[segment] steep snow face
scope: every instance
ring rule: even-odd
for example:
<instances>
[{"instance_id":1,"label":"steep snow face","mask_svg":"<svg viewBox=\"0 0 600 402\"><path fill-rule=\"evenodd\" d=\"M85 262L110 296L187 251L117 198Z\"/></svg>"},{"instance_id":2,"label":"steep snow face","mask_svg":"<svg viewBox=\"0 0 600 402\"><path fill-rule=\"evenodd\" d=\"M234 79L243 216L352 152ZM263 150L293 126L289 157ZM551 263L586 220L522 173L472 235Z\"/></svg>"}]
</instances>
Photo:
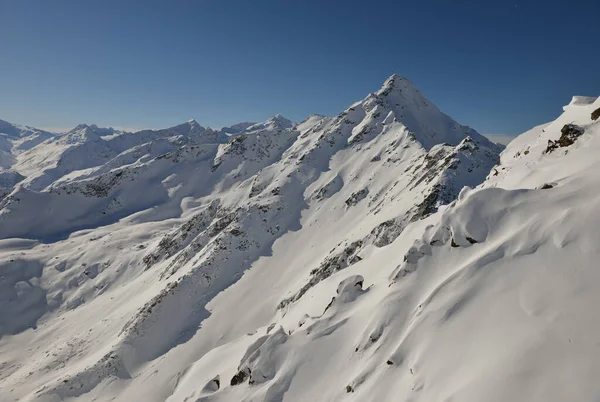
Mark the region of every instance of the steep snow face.
<instances>
[{"instance_id":1,"label":"steep snow face","mask_svg":"<svg viewBox=\"0 0 600 402\"><path fill-rule=\"evenodd\" d=\"M270 269L267 261L257 263L239 282L210 302L211 315L199 331L214 332L219 347L207 346L196 336L178 351L174 350L153 368L161 370L195 352L199 356L185 360L189 365L179 374L174 391L165 393L168 401L199 400L227 401L330 400L378 401L386 400L539 401L592 400L600 390L596 380L600 370L600 349L596 343L600 328L593 306L597 303L599 221L597 156L600 146L600 122L592 117L600 108L599 100L571 103L557 120L527 132L510 144L486 181L475 189L463 189L456 201L428 218L409 224L390 246L379 248L373 245L356 253L360 243L348 243L343 253L329 263L338 264L332 273L273 315L266 312L295 276L287 268L315 267L315 254L332 233L344 226L339 217L319 216L274 246L271 262L277 258L280 264ZM347 184L336 178L328 182L326 191L341 191ZM315 239L301 236L306 226L316 225L323 234L311 233ZM360 217L353 226L369 225L370 217ZM127 386L125 396L146 395ZM369 196L354 197L356 207ZM303 245L301 256L293 246ZM335 215L335 208L328 208L326 213ZM263 327L255 329L262 316ZM161 378L159 373L144 378Z\"/></svg>"},{"instance_id":2,"label":"steep snow face","mask_svg":"<svg viewBox=\"0 0 600 402\"><path fill-rule=\"evenodd\" d=\"M219 346L192 364L168 400L177 401L189 397L210 400L332 400L379 401L383 400L540 401L591 400L598 394L600 324L592 307L597 303L599 222L597 154L600 149L600 123L592 117L600 106L598 100L569 105L557 120L526 133L511 143L486 181L474 190L464 189L451 205L424 220L411 223L389 247L368 249L354 255L355 246L347 248L346 258L359 257L356 262L321 281L260 330ZM246 289L244 315L255 313L254 304L286 283L252 271L233 288ZM235 297L224 292L211 304L215 318L220 313L234 315ZM232 380L217 391L196 386L209 381L216 374ZM252 286L262 288L254 300L244 282L254 275ZM574 125L579 133L570 145L560 140L571 133Z\"/></svg>"},{"instance_id":3,"label":"steep snow face","mask_svg":"<svg viewBox=\"0 0 600 402\"><path fill-rule=\"evenodd\" d=\"M464 187L480 184L497 162L500 148L471 129L459 125L428 102L407 80L393 75L381 89L334 117L312 116L297 125L279 115L233 133L202 128L194 120L171 129L107 135L92 126L84 126L32 149L17 165L25 178L0 204L0 271L5 278L0 293L10 295L0 307L0 395L34 401L79 400L165 401L204 400L374 400L411 399L415 366L408 367L408 355L388 356L400 345L419 295L392 278L410 277L400 264L420 260L419 251L408 251L428 225L435 225ZM402 382L388 386L383 370L395 365ZM434 282L426 282L420 289L430 292ZM446 272L439 261L433 271ZM451 240L440 231L440 242Z\"/></svg>"},{"instance_id":4,"label":"steep snow face","mask_svg":"<svg viewBox=\"0 0 600 402\"><path fill-rule=\"evenodd\" d=\"M395 74L388 79L380 90L365 99L363 107L371 110L374 115L383 111L388 113L383 117L388 120L392 119L401 122L416 138L425 148L429 149L436 144L447 143L455 145L467 136L480 136L472 129L458 124L448 116L439 111L437 107L427 100L411 82L405 78Z\"/></svg>"}]
</instances>

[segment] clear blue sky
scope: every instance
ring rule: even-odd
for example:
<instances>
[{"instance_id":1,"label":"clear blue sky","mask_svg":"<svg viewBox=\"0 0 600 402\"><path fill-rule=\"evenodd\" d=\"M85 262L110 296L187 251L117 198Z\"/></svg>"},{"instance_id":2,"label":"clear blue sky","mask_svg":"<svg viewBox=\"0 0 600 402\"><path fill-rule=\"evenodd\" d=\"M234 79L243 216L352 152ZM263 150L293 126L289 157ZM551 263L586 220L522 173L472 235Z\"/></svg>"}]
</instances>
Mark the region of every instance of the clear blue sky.
<instances>
[{"instance_id":1,"label":"clear blue sky","mask_svg":"<svg viewBox=\"0 0 600 402\"><path fill-rule=\"evenodd\" d=\"M125 127L167 127L192 118L207 126L217 127L241 121L260 121L278 112L298 122L313 112L333 116L353 102L378 89L388 76L396 72L409 78L444 112L484 133L516 134L555 117L573 95L600 95L600 1L478 0L347 1L305 0L147 0L143 1L113 0L0 0L0 119L40 127L70 127L82 122Z\"/></svg>"}]
</instances>

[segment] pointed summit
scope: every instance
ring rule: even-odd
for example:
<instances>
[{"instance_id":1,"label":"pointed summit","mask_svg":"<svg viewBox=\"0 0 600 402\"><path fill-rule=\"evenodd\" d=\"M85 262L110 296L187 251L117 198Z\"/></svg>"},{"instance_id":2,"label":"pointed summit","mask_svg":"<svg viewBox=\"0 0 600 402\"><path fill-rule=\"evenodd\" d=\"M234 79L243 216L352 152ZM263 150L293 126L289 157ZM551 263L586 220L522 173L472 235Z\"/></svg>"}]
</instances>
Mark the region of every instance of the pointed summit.
<instances>
[{"instance_id":1,"label":"pointed summit","mask_svg":"<svg viewBox=\"0 0 600 402\"><path fill-rule=\"evenodd\" d=\"M415 99L413 98L425 99L419 90L413 85L411 81L404 77L398 74L392 74L384 83L381 89L377 93L377 95L384 96L388 96L393 94L397 95L401 95L407 99Z\"/></svg>"},{"instance_id":2,"label":"pointed summit","mask_svg":"<svg viewBox=\"0 0 600 402\"><path fill-rule=\"evenodd\" d=\"M193 135L200 135L206 132L208 130L199 124L196 120L192 119L186 122L170 128L163 130L172 134L188 136Z\"/></svg>"},{"instance_id":3,"label":"pointed summit","mask_svg":"<svg viewBox=\"0 0 600 402\"><path fill-rule=\"evenodd\" d=\"M383 87L392 87L401 83L406 82L410 84L410 82L407 78L395 73L394 73L384 82Z\"/></svg>"},{"instance_id":4,"label":"pointed summit","mask_svg":"<svg viewBox=\"0 0 600 402\"><path fill-rule=\"evenodd\" d=\"M101 136L94 131L92 127L88 125L83 123L78 125L69 131L64 135L60 138L60 142L66 144L73 144L86 142L91 141L96 141L101 140Z\"/></svg>"},{"instance_id":5,"label":"pointed summit","mask_svg":"<svg viewBox=\"0 0 600 402\"><path fill-rule=\"evenodd\" d=\"M185 122L172 127L158 130L148 130L148 132L158 133L160 135L165 137L178 136L186 137L197 144L204 143L221 143L227 141L227 136L220 131L216 131L208 127L201 126L194 118Z\"/></svg>"},{"instance_id":6,"label":"pointed summit","mask_svg":"<svg viewBox=\"0 0 600 402\"><path fill-rule=\"evenodd\" d=\"M267 122L276 124L277 125L281 128L286 129L284 128L289 128L293 127L295 123L281 115L282 114L276 114L267 120Z\"/></svg>"},{"instance_id":7,"label":"pointed summit","mask_svg":"<svg viewBox=\"0 0 600 402\"><path fill-rule=\"evenodd\" d=\"M364 124L375 125L380 124L388 127L397 126L402 130L408 132L412 138L427 150L438 144L449 144L456 146L469 135L474 141L492 146L491 142L471 128L460 125L450 117L442 112L419 91L409 79L397 74L392 74L384 83L378 91L370 94L363 100L352 105L340 116L346 120L349 113L354 113L353 119L358 119L362 112L368 120ZM353 137L350 141L356 141Z\"/></svg>"},{"instance_id":8,"label":"pointed summit","mask_svg":"<svg viewBox=\"0 0 600 402\"><path fill-rule=\"evenodd\" d=\"M255 124L251 126L246 129L247 132L262 130L271 130L271 131L288 129L292 128L296 126L296 124L290 120L286 118L280 114L276 114L268 119L264 122Z\"/></svg>"},{"instance_id":9,"label":"pointed summit","mask_svg":"<svg viewBox=\"0 0 600 402\"><path fill-rule=\"evenodd\" d=\"M210 131L210 128L204 128L206 127L200 125L195 119L192 119L187 122L189 126L190 134L201 134L207 132L205 131Z\"/></svg>"},{"instance_id":10,"label":"pointed summit","mask_svg":"<svg viewBox=\"0 0 600 402\"><path fill-rule=\"evenodd\" d=\"M83 123L78 125L66 133L63 137L70 141L79 142L83 142L91 140L97 140L102 137L106 137L111 136L116 134L120 134L123 132L110 127L106 128L102 127L99 127L95 124L88 125L88 124Z\"/></svg>"},{"instance_id":11,"label":"pointed summit","mask_svg":"<svg viewBox=\"0 0 600 402\"><path fill-rule=\"evenodd\" d=\"M69 131L68 130L67 134L74 133L81 130L86 129L91 127L84 123L81 124L79 124Z\"/></svg>"}]
</instances>

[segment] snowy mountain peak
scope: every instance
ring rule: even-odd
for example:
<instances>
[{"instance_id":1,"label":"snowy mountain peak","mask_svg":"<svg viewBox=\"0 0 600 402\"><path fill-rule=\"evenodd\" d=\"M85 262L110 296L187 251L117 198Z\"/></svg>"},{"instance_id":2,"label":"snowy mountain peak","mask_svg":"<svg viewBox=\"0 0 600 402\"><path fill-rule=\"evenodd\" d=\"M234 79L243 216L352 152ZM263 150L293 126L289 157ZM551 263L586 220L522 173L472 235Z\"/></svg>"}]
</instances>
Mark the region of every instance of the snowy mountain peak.
<instances>
[{"instance_id":1,"label":"snowy mountain peak","mask_svg":"<svg viewBox=\"0 0 600 402\"><path fill-rule=\"evenodd\" d=\"M206 130L206 128L205 128L199 124L196 120L192 119L193 120L189 120L188 123L191 129L194 130Z\"/></svg>"},{"instance_id":2,"label":"snowy mountain peak","mask_svg":"<svg viewBox=\"0 0 600 402\"><path fill-rule=\"evenodd\" d=\"M381 89L377 93L377 95L384 96L393 96L402 95L404 98L409 99L417 97L425 99L424 98L420 91L419 91L409 79L398 74L392 74L384 83Z\"/></svg>"},{"instance_id":3,"label":"snowy mountain peak","mask_svg":"<svg viewBox=\"0 0 600 402\"><path fill-rule=\"evenodd\" d=\"M402 86L406 87L407 86L412 86L412 84L406 77L402 76L399 74L394 73L384 82L383 87L384 88L396 88Z\"/></svg>"},{"instance_id":4,"label":"snowy mountain peak","mask_svg":"<svg viewBox=\"0 0 600 402\"><path fill-rule=\"evenodd\" d=\"M296 124L290 120L286 118L280 114L276 114L268 119L264 122L254 124L248 127L247 127L246 131L249 132L261 130L265 130L272 131L288 129L295 127Z\"/></svg>"},{"instance_id":5,"label":"snowy mountain peak","mask_svg":"<svg viewBox=\"0 0 600 402\"><path fill-rule=\"evenodd\" d=\"M91 141L96 141L101 140L101 134L97 132L93 127L84 123L78 125L69 131L63 136L58 140L62 143L79 143Z\"/></svg>"},{"instance_id":6,"label":"snowy mountain peak","mask_svg":"<svg viewBox=\"0 0 600 402\"><path fill-rule=\"evenodd\" d=\"M188 120L187 123L189 126L191 131L200 132L202 132L210 129L204 127L199 124L195 119L190 119L192 120Z\"/></svg>"},{"instance_id":7,"label":"snowy mountain peak","mask_svg":"<svg viewBox=\"0 0 600 402\"><path fill-rule=\"evenodd\" d=\"M79 124L67 132L67 134L76 132L82 130L90 128L91 127L84 123L80 123L82 124Z\"/></svg>"},{"instance_id":8,"label":"snowy mountain peak","mask_svg":"<svg viewBox=\"0 0 600 402\"><path fill-rule=\"evenodd\" d=\"M95 124L87 125L89 124L81 123L62 136L60 141L63 143L75 143L91 141L97 141L101 139L106 139L112 136L124 133L120 130L115 129L111 127L106 128L102 127L99 127Z\"/></svg>"},{"instance_id":9,"label":"snowy mountain peak","mask_svg":"<svg viewBox=\"0 0 600 402\"><path fill-rule=\"evenodd\" d=\"M275 124L284 129L288 128L292 128L295 124L295 123L281 115L282 114L276 114L267 120L267 122Z\"/></svg>"},{"instance_id":10,"label":"snowy mountain peak","mask_svg":"<svg viewBox=\"0 0 600 402\"><path fill-rule=\"evenodd\" d=\"M170 128L166 130L174 132L179 135L183 135L187 136L192 135L199 135L203 134L209 130L201 125L195 120L193 119L186 122Z\"/></svg>"},{"instance_id":11,"label":"snowy mountain peak","mask_svg":"<svg viewBox=\"0 0 600 402\"><path fill-rule=\"evenodd\" d=\"M352 123L362 120L355 128L350 141L354 142L364 137L368 132L370 138L385 127L389 128L394 127L403 128L408 134L410 138L417 142L427 150L438 144L458 145L465 137L470 136L475 140L493 149L494 145L474 130L468 127L461 125L442 112L419 91L407 78L394 74L386 80L380 90L370 94L363 100L352 105L344 112L337 117L345 122Z\"/></svg>"}]
</instances>

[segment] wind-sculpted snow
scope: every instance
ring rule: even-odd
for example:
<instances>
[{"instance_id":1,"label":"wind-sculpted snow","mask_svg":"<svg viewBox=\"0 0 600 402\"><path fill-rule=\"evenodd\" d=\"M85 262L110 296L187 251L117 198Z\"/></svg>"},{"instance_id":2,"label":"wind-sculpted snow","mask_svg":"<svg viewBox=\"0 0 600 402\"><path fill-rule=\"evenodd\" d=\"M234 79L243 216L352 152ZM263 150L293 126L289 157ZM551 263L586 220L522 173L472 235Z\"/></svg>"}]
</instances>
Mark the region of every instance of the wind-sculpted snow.
<instances>
[{"instance_id":1,"label":"wind-sculpted snow","mask_svg":"<svg viewBox=\"0 0 600 402\"><path fill-rule=\"evenodd\" d=\"M403 268L403 254L418 256L417 265L437 248L431 244L408 252L416 237L421 239L424 225L446 214L464 186L479 186L497 163L500 147L443 114L405 79L394 75L377 91L333 118L313 115L298 125L278 115L262 123L245 123L220 130L204 128L193 120L172 128L128 133L85 124L14 155L12 170L23 177L0 203L0 261L21 260L40 268L34 277L8 281L9 292L15 292L20 318L6 316L5 334L0 343L0 394L23 400L115 400L182 401L212 400L251 401L368 399L404 394L404 375L397 386L384 381L390 393L377 393L372 386L383 375L380 366L393 371L410 359L396 351L418 296L403 284L414 279L418 266ZM488 237L474 230L460 232L451 225L454 237L442 238L449 249L462 251L488 245ZM586 141L588 130L571 147Z\"/></svg>"},{"instance_id":2,"label":"wind-sculpted snow","mask_svg":"<svg viewBox=\"0 0 600 402\"><path fill-rule=\"evenodd\" d=\"M497 156L493 148L479 149L480 145L467 136L456 148L446 145L435 146L417 162L408 175L411 179L408 184L408 188L412 190L426 188L422 193L426 195L419 204L407 210L400 210L398 216L383 222L373 228L369 234L338 251L332 251L319 267L311 271L309 281L292 296L281 301L278 308L282 308L296 301L315 285L335 273L361 260L358 252L370 245L382 247L392 243L402 232L405 227L412 221L423 219L436 212L439 206L448 204L456 198L460 190L465 185L475 186L494 164ZM353 193L344 201L347 207L354 206L368 195L368 190L362 189ZM377 209L394 198L384 198L375 205ZM331 182L320 191L331 186Z\"/></svg>"}]
</instances>

